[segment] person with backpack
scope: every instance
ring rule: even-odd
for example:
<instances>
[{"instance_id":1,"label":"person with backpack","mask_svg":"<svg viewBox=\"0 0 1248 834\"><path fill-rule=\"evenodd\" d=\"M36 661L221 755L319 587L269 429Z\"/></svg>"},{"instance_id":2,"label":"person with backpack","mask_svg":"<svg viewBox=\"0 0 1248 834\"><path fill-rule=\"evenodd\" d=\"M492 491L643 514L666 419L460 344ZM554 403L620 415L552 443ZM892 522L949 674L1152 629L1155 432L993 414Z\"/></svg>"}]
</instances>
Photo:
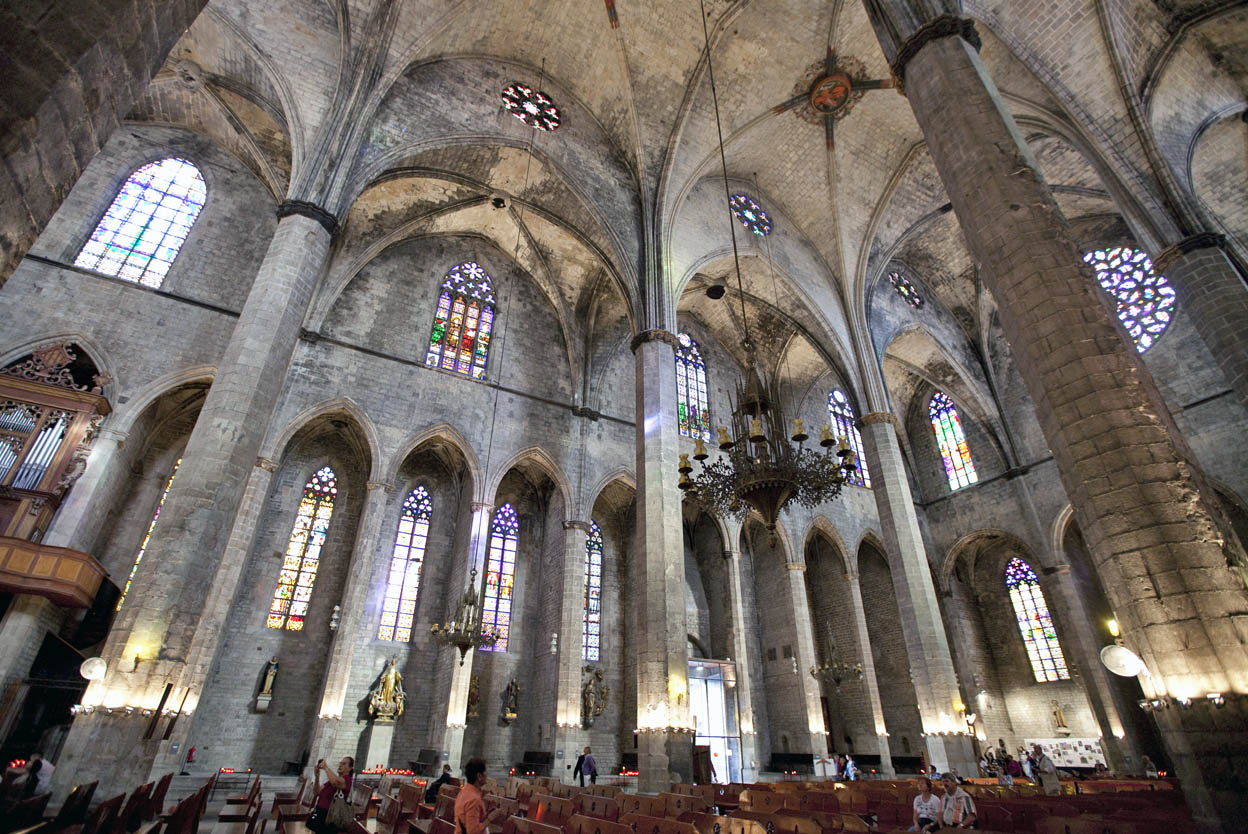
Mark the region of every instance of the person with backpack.
<instances>
[{"instance_id":1,"label":"person with backpack","mask_svg":"<svg viewBox=\"0 0 1248 834\"><path fill-rule=\"evenodd\" d=\"M345 756L338 764L336 773L330 769L323 758L316 763L314 788L317 799L314 807L304 825L315 834L332 834L346 830L354 819L354 814L349 802L349 796L352 785L354 761L353 757ZM322 770L326 777L326 783L321 786L321 776Z\"/></svg>"}]
</instances>

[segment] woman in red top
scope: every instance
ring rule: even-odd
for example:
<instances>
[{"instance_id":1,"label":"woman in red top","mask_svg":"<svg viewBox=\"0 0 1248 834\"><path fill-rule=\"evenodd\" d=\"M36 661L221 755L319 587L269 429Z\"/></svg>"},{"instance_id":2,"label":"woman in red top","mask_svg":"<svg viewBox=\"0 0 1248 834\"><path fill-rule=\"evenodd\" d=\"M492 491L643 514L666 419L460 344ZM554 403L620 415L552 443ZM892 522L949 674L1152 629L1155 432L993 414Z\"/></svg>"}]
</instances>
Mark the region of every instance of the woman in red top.
<instances>
[{"instance_id":1,"label":"woman in red top","mask_svg":"<svg viewBox=\"0 0 1248 834\"><path fill-rule=\"evenodd\" d=\"M347 755L338 763L337 772L331 771L324 759L318 760L315 770L315 778L316 804L305 825L310 830L316 834L332 834L335 829L327 824L326 815L336 792L341 791L348 800L352 785L354 758ZM321 786L321 773L323 769L327 780L325 785Z\"/></svg>"}]
</instances>

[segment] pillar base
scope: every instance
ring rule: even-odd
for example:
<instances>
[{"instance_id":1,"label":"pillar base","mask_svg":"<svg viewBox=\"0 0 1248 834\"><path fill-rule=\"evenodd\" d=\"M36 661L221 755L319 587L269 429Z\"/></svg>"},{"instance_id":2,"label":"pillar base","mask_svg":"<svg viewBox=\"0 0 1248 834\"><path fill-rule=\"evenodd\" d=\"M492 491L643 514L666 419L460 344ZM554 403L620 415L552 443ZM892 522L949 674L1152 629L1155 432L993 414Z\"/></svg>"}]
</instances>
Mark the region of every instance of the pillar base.
<instances>
[{"instance_id":1,"label":"pillar base","mask_svg":"<svg viewBox=\"0 0 1248 834\"><path fill-rule=\"evenodd\" d=\"M955 769L961 777L970 777L978 774L978 758L975 753L972 736L967 735L930 735L925 738L929 763L935 766L942 774Z\"/></svg>"},{"instance_id":2,"label":"pillar base","mask_svg":"<svg viewBox=\"0 0 1248 834\"><path fill-rule=\"evenodd\" d=\"M558 779L562 782L577 784L580 780L573 777L573 771L577 758L586 746L590 746L590 735L589 730L578 726L560 726L556 728L554 749L556 754L551 776ZM558 756L562 751L562 759Z\"/></svg>"},{"instance_id":3,"label":"pillar base","mask_svg":"<svg viewBox=\"0 0 1248 834\"><path fill-rule=\"evenodd\" d=\"M359 764L361 769L379 766L384 769L390 766L389 760L395 731L395 723L391 721L376 720L371 722L366 732L363 747L364 753Z\"/></svg>"},{"instance_id":4,"label":"pillar base","mask_svg":"<svg viewBox=\"0 0 1248 834\"><path fill-rule=\"evenodd\" d=\"M638 779L638 791L644 793L656 793L669 791L673 783L689 783L692 778L692 732L673 730L644 731L639 734L638 749L639 774Z\"/></svg>"},{"instance_id":5,"label":"pillar base","mask_svg":"<svg viewBox=\"0 0 1248 834\"><path fill-rule=\"evenodd\" d=\"M1154 712L1168 754L1198 828L1201 832L1230 832L1243 830L1243 820L1248 818L1248 796L1242 787L1248 778L1243 762L1248 761L1248 697L1228 695L1222 708L1195 697L1190 709L1175 705Z\"/></svg>"}]
</instances>

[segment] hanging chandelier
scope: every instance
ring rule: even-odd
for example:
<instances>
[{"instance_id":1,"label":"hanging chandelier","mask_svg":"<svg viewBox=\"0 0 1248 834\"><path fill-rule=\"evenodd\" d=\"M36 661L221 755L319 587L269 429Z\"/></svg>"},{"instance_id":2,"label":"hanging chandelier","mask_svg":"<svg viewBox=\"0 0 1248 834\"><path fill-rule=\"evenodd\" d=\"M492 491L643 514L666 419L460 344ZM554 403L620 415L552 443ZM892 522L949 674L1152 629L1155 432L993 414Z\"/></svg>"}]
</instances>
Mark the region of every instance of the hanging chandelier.
<instances>
[{"instance_id":1,"label":"hanging chandelier","mask_svg":"<svg viewBox=\"0 0 1248 834\"><path fill-rule=\"evenodd\" d=\"M461 667L463 665L467 652L472 649L489 648L497 642L500 636L497 631L484 628L481 616L483 606L484 584L480 595L476 592L475 582L477 571L475 567L471 571L470 585L461 598L453 618L450 622L432 625L430 633L434 640L442 645L453 646L459 650Z\"/></svg>"},{"instance_id":2,"label":"hanging chandelier","mask_svg":"<svg viewBox=\"0 0 1248 834\"><path fill-rule=\"evenodd\" d=\"M737 384L732 411L732 430L717 428L717 441L721 455L709 464L704 438L697 437L693 459L703 465L700 474L691 478L693 467L687 454L680 454L678 487L719 515L741 518L756 510L761 516L774 542L779 513L794 501L808 509L836 497L857 466L855 454L844 437L837 441L828 424L822 425L819 443L823 452L804 446L809 437L801 419L793 419L791 436L778 386L759 371L753 342L750 337L722 133L705 10L700 0L706 58L716 123L727 213L741 308L746 371L744 381Z\"/></svg>"}]
</instances>

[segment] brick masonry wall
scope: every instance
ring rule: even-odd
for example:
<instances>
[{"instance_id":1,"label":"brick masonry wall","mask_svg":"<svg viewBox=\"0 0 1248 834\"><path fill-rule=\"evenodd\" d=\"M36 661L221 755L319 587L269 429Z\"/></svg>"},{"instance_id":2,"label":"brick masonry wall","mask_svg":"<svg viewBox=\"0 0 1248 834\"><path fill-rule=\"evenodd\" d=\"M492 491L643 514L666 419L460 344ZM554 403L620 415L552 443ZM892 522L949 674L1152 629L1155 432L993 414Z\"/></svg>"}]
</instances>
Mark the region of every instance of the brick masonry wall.
<instances>
[{"instance_id":1,"label":"brick masonry wall","mask_svg":"<svg viewBox=\"0 0 1248 834\"><path fill-rule=\"evenodd\" d=\"M912 751L918 751L922 745L922 727L918 710L918 701L910 675L910 665L889 565L875 547L865 544L859 551L857 560L864 608L871 640L871 645L890 748L897 755L905 755L905 741L909 742Z\"/></svg>"}]
</instances>

